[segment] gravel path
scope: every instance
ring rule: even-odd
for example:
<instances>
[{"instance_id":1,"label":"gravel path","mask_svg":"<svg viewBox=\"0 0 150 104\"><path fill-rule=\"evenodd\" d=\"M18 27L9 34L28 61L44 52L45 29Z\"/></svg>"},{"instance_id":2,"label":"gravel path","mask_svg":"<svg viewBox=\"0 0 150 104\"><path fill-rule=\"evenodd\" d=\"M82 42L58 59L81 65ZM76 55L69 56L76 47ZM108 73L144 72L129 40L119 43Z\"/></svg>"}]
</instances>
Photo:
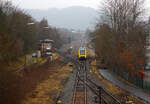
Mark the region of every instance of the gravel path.
<instances>
[{"instance_id":1,"label":"gravel path","mask_svg":"<svg viewBox=\"0 0 150 104\"><path fill-rule=\"evenodd\" d=\"M150 104L150 99L150 95L144 92L140 89L135 87L133 87L122 82L115 76L107 70L99 70L99 73L107 80L116 85L125 90L129 92L135 96L136 96L148 102L149 102L149 104Z\"/></svg>"},{"instance_id":2,"label":"gravel path","mask_svg":"<svg viewBox=\"0 0 150 104\"><path fill-rule=\"evenodd\" d=\"M75 79L75 72L76 72L74 69L73 73L71 73L68 81L64 87L63 96L62 98L63 104L71 104L72 95L73 91L73 87Z\"/></svg>"}]
</instances>

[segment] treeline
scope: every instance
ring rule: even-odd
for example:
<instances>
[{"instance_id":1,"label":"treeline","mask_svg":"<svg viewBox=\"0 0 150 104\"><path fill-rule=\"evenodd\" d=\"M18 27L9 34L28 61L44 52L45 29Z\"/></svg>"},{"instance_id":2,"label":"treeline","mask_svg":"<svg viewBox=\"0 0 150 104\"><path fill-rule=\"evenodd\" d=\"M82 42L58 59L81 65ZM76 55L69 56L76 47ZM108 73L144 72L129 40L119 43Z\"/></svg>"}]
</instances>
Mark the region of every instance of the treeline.
<instances>
[{"instance_id":1,"label":"treeline","mask_svg":"<svg viewBox=\"0 0 150 104\"><path fill-rule=\"evenodd\" d=\"M143 17L145 12L144 1L146 0L104 0L102 8L100 8L101 18L95 29L91 34L92 40L93 41L98 59L105 63L105 64L109 69L113 69L114 68L120 70L122 73L127 72L134 76L139 76L139 71L143 69L147 62L146 53L146 40L148 36L148 22L145 22Z\"/></svg>"},{"instance_id":2,"label":"treeline","mask_svg":"<svg viewBox=\"0 0 150 104\"><path fill-rule=\"evenodd\" d=\"M40 40L48 38L55 41L54 42L56 48L60 48L62 45L66 43L65 40L66 37L61 38L61 33L58 32L58 29L50 27L46 19L44 19L39 22L38 22L34 19L28 14L24 11L14 6L13 6L11 2L5 2L0 0L0 100L0 104L20 104L20 100L23 99L20 95L20 83L21 79L20 77L15 75L11 70L8 70L9 63L16 62L17 62L19 58L24 56L25 55L30 53L35 50L39 49L38 43Z\"/></svg>"},{"instance_id":3,"label":"treeline","mask_svg":"<svg viewBox=\"0 0 150 104\"><path fill-rule=\"evenodd\" d=\"M0 1L0 62L2 65L10 62L15 60L19 57L29 53L33 50L38 49L38 44L39 40L47 38L51 39L55 41L55 47L59 48L64 42L64 40L60 37L60 33L58 33L56 28L53 28L49 26L47 21L48 20L44 19L39 22L38 22L34 19L28 14L24 11L19 9L11 4L11 2L4 2Z\"/></svg>"}]
</instances>

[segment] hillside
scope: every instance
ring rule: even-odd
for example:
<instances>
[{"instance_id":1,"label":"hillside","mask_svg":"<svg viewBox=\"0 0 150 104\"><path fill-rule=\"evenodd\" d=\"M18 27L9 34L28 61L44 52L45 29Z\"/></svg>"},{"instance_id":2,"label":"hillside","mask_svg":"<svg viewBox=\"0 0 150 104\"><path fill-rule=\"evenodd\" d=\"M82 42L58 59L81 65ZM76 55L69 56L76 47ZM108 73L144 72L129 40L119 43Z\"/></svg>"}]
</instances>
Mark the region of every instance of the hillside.
<instances>
[{"instance_id":1,"label":"hillside","mask_svg":"<svg viewBox=\"0 0 150 104\"><path fill-rule=\"evenodd\" d=\"M61 9L52 8L45 10L27 10L28 13L36 19L39 20L43 19L41 18L46 18L51 26L62 28L75 29L85 30L87 28L92 28L94 25L96 21L97 15L98 15L96 10L92 8L84 7L74 6L76 7L72 7Z\"/></svg>"}]
</instances>

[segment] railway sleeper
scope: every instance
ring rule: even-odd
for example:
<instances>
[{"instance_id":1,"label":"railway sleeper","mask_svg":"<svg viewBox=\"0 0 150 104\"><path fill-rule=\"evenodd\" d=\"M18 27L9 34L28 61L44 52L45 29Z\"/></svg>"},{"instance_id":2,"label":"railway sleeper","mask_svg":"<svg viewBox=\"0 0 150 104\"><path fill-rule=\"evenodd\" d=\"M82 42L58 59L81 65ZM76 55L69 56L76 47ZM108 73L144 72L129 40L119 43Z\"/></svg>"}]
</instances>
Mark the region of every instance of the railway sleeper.
<instances>
[{"instance_id":1,"label":"railway sleeper","mask_svg":"<svg viewBox=\"0 0 150 104\"><path fill-rule=\"evenodd\" d=\"M85 95L84 92L76 92L76 99L75 104L85 104L85 100L82 99L85 99Z\"/></svg>"},{"instance_id":2,"label":"railway sleeper","mask_svg":"<svg viewBox=\"0 0 150 104\"><path fill-rule=\"evenodd\" d=\"M85 88L83 87L76 87L76 92L84 92Z\"/></svg>"}]
</instances>

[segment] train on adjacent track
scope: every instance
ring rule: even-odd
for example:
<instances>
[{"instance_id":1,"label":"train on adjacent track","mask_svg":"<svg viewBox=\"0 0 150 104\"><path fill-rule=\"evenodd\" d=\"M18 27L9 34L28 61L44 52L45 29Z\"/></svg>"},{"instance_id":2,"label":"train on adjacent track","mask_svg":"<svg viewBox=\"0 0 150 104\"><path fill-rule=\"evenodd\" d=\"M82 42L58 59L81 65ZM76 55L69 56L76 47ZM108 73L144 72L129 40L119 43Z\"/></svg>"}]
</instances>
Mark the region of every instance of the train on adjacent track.
<instances>
[{"instance_id":1,"label":"train on adjacent track","mask_svg":"<svg viewBox=\"0 0 150 104\"><path fill-rule=\"evenodd\" d=\"M87 58L87 51L85 47L80 47L78 51L78 58L81 62L83 60L84 62Z\"/></svg>"}]
</instances>

